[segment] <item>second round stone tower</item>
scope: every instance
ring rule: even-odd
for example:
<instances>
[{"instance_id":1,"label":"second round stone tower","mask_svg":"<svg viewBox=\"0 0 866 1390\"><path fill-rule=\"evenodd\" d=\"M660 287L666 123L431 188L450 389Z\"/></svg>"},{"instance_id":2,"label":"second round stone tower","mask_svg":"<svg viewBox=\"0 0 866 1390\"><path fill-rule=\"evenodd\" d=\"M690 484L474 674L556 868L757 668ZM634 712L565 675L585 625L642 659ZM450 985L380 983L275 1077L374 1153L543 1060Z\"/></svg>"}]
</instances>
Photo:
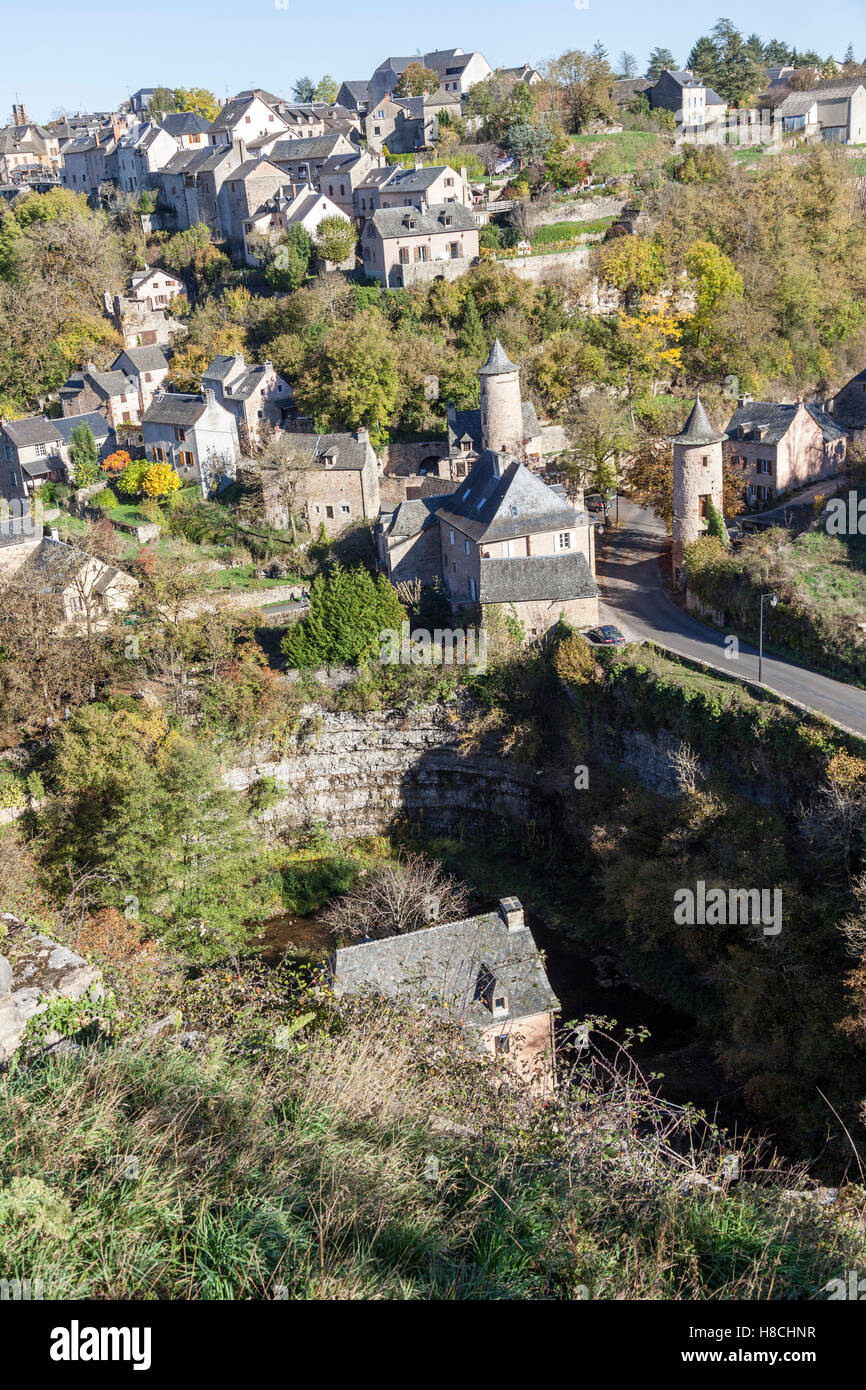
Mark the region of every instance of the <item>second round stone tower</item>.
<instances>
[{"instance_id":1,"label":"second round stone tower","mask_svg":"<svg viewBox=\"0 0 866 1390\"><path fill-rule=\"evenodd\" d=\"M719 513L723 515L723 442L726 436L713 429L699 395L687 421L680 433L670 438L673 448L673 491L672 556L674 581L681 586L685 583L684 558L685 548L696 540L706 531L710 499Z\"/></svg>"},{"instance_id":2,"label":"second round stone tower","mask_svg":"<svg viewBox=\"0 0 866 1390\"><path fill-rule=\"evenodd\" d=\"M482 447L497 452L506 452L521 458L523 450L524 432L518 366L509 360L497 337L486 362L480 371L480 394Z\"/></svg>"}]
</instances>

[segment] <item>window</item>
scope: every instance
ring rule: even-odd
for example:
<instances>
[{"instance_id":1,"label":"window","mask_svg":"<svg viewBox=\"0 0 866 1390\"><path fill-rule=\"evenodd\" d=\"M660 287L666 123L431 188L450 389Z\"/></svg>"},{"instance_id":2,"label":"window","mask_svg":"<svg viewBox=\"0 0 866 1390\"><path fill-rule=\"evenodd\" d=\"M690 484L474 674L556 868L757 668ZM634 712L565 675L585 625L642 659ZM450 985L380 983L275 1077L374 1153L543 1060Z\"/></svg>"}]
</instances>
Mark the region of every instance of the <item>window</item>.
<instances>
[{"instance_id":1,"label":"window","mask_svg":"<svg viewBox=\"0 0 866 1390\"><path fill-rule=\"evenodd\" d=\"M191 469L194 464L193 454L188 451L180 451L180 466Z\"/></svg>"},{"instance_id":2,"label":"window","mask_svg":"<svg viewBox=\"0 0 866 1390\"><path fill-rule=\"evenodd\" d=\"M340 506L341 513L345 515L349 515L351 510L349 504L345 503L341 503Z\"/></svg>"},{"instance_id":3,"label":"window","mask_svg":"<svg viewBox=\"0 0 866 1390\"><path fill-rule=\"evenodd\" d=\"M496 996L494 999L494 1008L497 1010L505 1010L507 1006L505 996Z\"/></svg>"},{"instance_id":4,"label":"window","mask_svg":"<svg viewBox=\"0 0 866 1390\"><path fill-rule=\"evenodd\" d=\"M450 177L445 177L444 183L446 187L451 187L454 183L454 179Z\"/></svg>"},{"instance_id":5,"label":"window","mask_svg":"<svg viewBox=\"0 0 866 1390\"><path fill-rule=\"evenodd\" d=\"M326 505L325 510L326 517L333 519L334 513L334 509L332 505Z\"/></svg>"},{"instance_id":6,"label":"window","mask_svg":"<svg viewBox=\"0 0 866 1390\"><path fill-rule=\"evenodd\" d=\"M186 431L180 427L176 426L174 428L174 439L178 442L184 442L186 438Z\"/></svg>"},{"instance_id":7,"label":"window","mask_svg":"<svg viewBox=\"0 0 866 1390\"><path fill-rule=\"evenodd\" d=\"M153 446L152 451L153 459L157 462L165 462L165 452L163 448L158 446Z\"/></svg>"},{"instance_id":8,"label":"window","mask_svg":"<svg viewBox=\"0 0 866 1390\"><path fill-rule=\"evenodd\" d=\"M452 547L455 543L455 533L453 529L449 529L449 542Z\"/></svg>"},{"instance_id":9,"label":"window","mask_svg":"<svg viewBox=\"0 0 866 1390\"><path fill-rule=\"evenodd\" d=\"M699 517L705 520L708 514L708 509L711 498L711 494L707 494L699 496Z\"/></svg>"},{"instance_id":10,"label":"window","mask_svg":"<svg viewBox=\"0 0 866 1390\"><path fill-rule=\"evenodd\" d=\"M772 472L772 461L768 459L757 459L757 473L767 475Z\"/></svg>"},{"instance_id":11,"label":"window","mask_svg":"<svg viewBox=\"0 0 866 1390\"><path fill-rule=\"evenodd\" d=\"M410 259L409 254L409 250L406 246L399 249L399 264L408 264Z\"/></svg>"},{"instance_id":12,"label":"window","mask_svg":"<svg viewBox=\"0 0 866 1390\"><path fill-rule=\"evenodd\" d=\"M16 486L18 481L17 476L17 472L14 470L10 470L10 481L11 485Z\"/></svg>"},{"instance_id":13,"label":"window","mask_svg":"<svg viewBox=\"0 0 866 1390\"><path fill-rule=\"evenodd\" d=\"M376 135L380 135L382 129L378 126L374 126L374 134Z\"/></svg>"},{"instance_id":14,"label":"window","mask_svg":"<svg viewBox=\"0 0 866 1390\"><path fill-rule=\"evenodd\" d=\"M201 142L201 134L194 134L189 136L189 144L197 144Z\"/></svg>"},{"instance_id":15,"label":"window","mask_svg":"<svg viewBox=\"0 0 866 1390\"><path fill-rule=\"evenodd\" d=\"M511 504L510 511L512 517L516 518L518 515L518 508L516 504Z\"/></svg>"},{"instance_id":16,"label":"window","mask_svg":"<svg viewBox=\"0 0 866 1390\"><path fill-rule=\"evenodd\" d=\"M429 259L428 248L425 244L414 248L414 257L416 262L425 262Z\"/></svg>"},{"instance_id":17,"label":"window","mask_svg":"<svg viewBox=\"0 0 866 1390\"><path fill-rule=\"evenodd\" d=\"M475 600L477 595L476 592L476 585L474 577L470 577L469 583L470 589L470 596L472 600Z\"/></svg>"},{"instance_id":18,"label":"window","mask_svg":"<svg viewBox=\"0 0 866 1390\"><path fill-rule=\"evenodd\" d=\"M247 124L251 123L251 118L248 114L244 119Z\"/></svg>"},{"instance_id":19,"label":"window","mask_svg":"<svg viewBox=\"0 0 866 1390\"><path fill-rule=\"evenodd\" d=\"M35 453L39 456L44 456L46 453L46 447L44 443L37 443L35 446Z\"/></svg>"},{"instance_id":20,"label":"window","mask_svg":"<svg viewBox=\"0 0 866 1390\"><path fill-rule=\"evenodd\" d=\"M461 250L459 242L453 242L449 244L449 254L452 259L456 259L459 258Z\"/></svg>"},{"instance_id":21,"label":"window","mask_svg":"<svg viewBox=\"0 0 866 1390\"><path fill-rule=\"evenodd\" d=\"M466 555L470 554L470 542L467 538L464 541L464 549Z\"/></svg>"},{"instance_id":22,"label":"window","mask_svg":"<svg viewBox=\"0 0 866 1390\"><path fill-rule=\"evenodd\" d=\"M569 531L564 533L559 533L558 540L558 548L561 550L566 550L570 549L570 542L571 540Z\"/></svg>"}]
</instances>

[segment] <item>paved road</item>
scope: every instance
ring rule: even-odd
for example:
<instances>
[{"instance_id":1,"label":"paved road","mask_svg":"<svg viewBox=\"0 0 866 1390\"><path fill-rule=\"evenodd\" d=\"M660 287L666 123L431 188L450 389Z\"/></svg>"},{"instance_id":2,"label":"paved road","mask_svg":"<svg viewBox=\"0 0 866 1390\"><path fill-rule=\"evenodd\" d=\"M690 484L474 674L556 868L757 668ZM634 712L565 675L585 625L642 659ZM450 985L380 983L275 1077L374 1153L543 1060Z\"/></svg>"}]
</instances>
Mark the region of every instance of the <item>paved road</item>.
<instances>
[{"instance_id":1,"label":"paved road","mask_svg":"<svg viewBox=\"0 0 866 1390\"><path fill-rule=\"evenodd\" d=\"M757 681L757 650L741 641L737 660L726 659L725 637L683 611L668 598L659 573L658 558L665 539L664 525L651 514L620 498L620 528L605 546L606 554L598 559L598 579L602 591L604 620L618 624L626 637L656 641L681 654L707 662L738 678ZM806 707L823 713L846 728L866 737L866 692L765 654L763 665L764 684L777 693ZM765 605L765 634L772 642L772 611Z\"/></svg>"}]
</instances>

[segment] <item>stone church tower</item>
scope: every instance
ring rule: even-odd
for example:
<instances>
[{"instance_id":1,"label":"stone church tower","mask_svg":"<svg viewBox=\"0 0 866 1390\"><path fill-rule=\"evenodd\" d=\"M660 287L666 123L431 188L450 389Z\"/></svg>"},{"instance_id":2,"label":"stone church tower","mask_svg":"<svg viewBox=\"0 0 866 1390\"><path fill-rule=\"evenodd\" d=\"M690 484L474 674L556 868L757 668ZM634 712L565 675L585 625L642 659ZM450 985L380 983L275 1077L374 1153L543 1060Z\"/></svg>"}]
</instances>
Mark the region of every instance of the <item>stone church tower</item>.
<instances>
[{"instance_id":1,"label":"stone church tower","mask_svg":"<svg viewBox=\"0 0 866 1390\"><path fill-rule=\"evenodd\" d=\"M672 544L673 575L675 583L681 586L685 583L684 564L684 549L706 531L707 503L711 499L723 514L723 458L722 443L726 436L714 430L698 395L687 422L679 434L670 438L673 448L673 499Z\"/></svg>"},{"instance_id":2,"label":"stone church tower","mask_svg":"<svg viewBox=\"0 0 866 1390\"><path fill-rule=\"evenodd\" d=\"M510 361L497 337L494 343L487 361L480 371L482 448L511 454L519 458L523 457L524 431L518 367Z\"/></svg>"}]
</instances>

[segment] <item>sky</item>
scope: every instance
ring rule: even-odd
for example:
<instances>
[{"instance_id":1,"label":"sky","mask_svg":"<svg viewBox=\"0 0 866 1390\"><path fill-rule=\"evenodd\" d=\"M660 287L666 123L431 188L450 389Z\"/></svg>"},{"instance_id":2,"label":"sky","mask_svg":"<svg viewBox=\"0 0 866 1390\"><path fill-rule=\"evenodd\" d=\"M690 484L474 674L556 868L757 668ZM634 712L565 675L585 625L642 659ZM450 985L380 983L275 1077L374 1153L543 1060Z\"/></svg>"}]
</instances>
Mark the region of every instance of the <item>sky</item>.
<instances>
[{"instance_id":1,"label":"sky","mask_svg":"<svg viewBox=\"0 0 866 1390\"><path fill-rule=\"evenodd\" d=\"M38 7L25 6L18 0L0 0L0 29L4 60L0 66L0 125L10 119L12 101L23 100L32 119L46 121L58 110L112 109L140 86L204 86L221 98L254 85L287 97L299 76L365 79L385 57L451 47L481 51L493 67L540 62L568 48L589 48L600 39L614 63L624 49L635 55L641 72L653 46L667 47L681 64L696 38L710 29L722 12L744 32L779 38L799 48L842 56L851 41L860 60L866 57L866 14L862 0L720 0L685 4L679 0L563 0L438 0L423 14L405 0L361 5L355 0L246 0L245 5L222 0L151 0L122 7L104 0L42 0Z\"/></svg>"}]
</instances>

